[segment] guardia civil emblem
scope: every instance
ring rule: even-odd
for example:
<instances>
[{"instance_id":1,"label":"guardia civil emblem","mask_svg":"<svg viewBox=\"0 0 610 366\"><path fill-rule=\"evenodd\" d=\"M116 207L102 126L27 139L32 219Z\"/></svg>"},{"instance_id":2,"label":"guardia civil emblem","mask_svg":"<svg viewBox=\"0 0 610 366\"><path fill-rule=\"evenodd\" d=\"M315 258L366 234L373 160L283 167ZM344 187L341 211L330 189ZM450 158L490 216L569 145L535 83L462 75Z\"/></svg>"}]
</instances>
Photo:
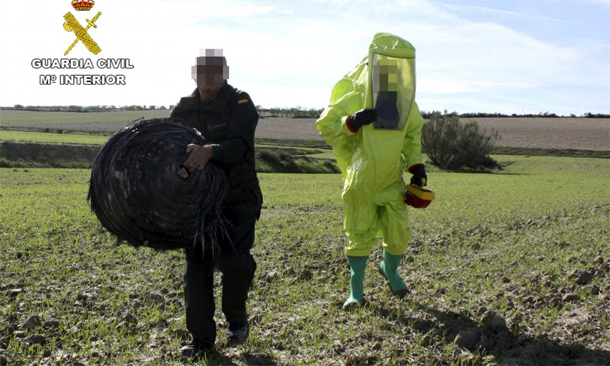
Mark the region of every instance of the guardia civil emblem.
<instances>
[{"instance_id":1,"label":"guardia civil emblem","mask_svg":"<svg viewBox=\"0 0 610 366\"><path fill-rule=\"evenodd\" d=\"M64 53L65 57L74 48L79 41L92 53L96 55L101 52L101 48L99 46L88 33L89 27L97 28L96 22L102 13L98 12L93 18L92 20L86 19L88 25L84 28L70 11L64 15L65 22L63 25L64 29L69 32L73 32L76 38ZM77 11L90 11L95 3L93 0L72 0L72 7Z\"/></svg>"}]
</instances>

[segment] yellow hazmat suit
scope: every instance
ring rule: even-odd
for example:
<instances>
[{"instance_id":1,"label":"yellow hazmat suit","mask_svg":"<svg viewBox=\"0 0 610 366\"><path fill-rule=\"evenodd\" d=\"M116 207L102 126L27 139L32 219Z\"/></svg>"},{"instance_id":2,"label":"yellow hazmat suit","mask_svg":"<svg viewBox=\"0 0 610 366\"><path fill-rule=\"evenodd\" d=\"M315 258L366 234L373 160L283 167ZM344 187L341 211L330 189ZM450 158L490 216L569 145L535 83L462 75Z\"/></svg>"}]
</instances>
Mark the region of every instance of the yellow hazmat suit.
<instances>
[{"instance_id":1,"label":"yellow hazmat suit","mask_svg":"<svg viewBox=\"0 0 610 366\"><path fill-rule=\"evenodd\" d=\"M415 90L415 49L408 41L387 33L379 33L374 36L367 57L334 86L329 104L315 125L323 138L332 148L344 179L344 190L342 196L344 203L344 225L349 241L344 253L349 257L367 257L378 243L378 233L383 239L383 247L389 254L397 256L405 253L412 235L408 212L405 202L405 183L403 179L403 171L410 171L419 166L424 166L424 159L421 150L421 129L424 121L414 100ZM363 126L354 132L347 121L357 110L377 108L378 119L375 123ZM380 96L384 92L394 93L398 115L388 123L381 123Z\"/></svg>"}]
</instances>

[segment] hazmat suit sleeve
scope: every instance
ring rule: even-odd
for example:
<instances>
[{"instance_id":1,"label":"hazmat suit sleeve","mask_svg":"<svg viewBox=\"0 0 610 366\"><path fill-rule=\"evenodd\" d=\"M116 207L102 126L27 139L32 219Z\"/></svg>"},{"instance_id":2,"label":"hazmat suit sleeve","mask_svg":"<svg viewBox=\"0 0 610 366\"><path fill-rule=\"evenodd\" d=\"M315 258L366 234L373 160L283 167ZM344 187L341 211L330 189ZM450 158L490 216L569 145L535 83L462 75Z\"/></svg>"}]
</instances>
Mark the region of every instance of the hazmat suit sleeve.
<instances>
[{"instance_id":1,"label":"hazmat suit sleeve","mask_svg":"<svg viewBox=\"0 0 610 366\"><path fill-rule=\"evenodd\" d=\"M411 172L414 167L419 166L425 166L425 160L421 150L421 132L424 122L419 110L417 103L413 102L409 116L407 125L407 129L402 148L402 154L405 165L405 171Z\"/></svg>"},{"instance_id":2,"label":"hazmat suit sleeve","mask_svg":"<svg viewBox=\"0 0 610 366\"><path fill-rule=\"evenodd\" d=\"M329 106L325 109L316 123L316 127L324 141L332 147L338 164L344 177L345 173L356 147L358 136L348 129L347 120L348 116L363 108L364 103L363 96L364 85L358 82L353 76L361 74L363 69L366 65L363 61L356 69L349 73L336 84L332 91Z\"/></svg>"},{"instance_id":3,"label":"hazmat suit sleeve","mask_svg":"<svg viewBox=\"0 0 610 366\"><path fill-rule=\"evenodd\" d=\"M347 118L350 113L348 106L354 104L354 99L361 100L360 96L356 93L351 93L330 106L323 112L320 118L317 122L316 126L325 142L332 147L336 157L337 162L344 176L349 161L355 148L354 143L355 136L349 129L346 122Z\"/></svg>"}]
</instances>

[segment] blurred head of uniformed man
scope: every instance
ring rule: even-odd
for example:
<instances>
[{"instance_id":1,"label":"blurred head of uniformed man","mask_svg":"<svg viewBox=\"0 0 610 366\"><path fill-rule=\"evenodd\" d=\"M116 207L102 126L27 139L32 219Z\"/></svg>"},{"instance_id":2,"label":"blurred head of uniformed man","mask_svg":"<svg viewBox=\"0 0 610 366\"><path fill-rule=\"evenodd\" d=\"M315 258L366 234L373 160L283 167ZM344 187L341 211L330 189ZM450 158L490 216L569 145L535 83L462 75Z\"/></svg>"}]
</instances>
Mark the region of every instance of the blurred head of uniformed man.
<instances>
[{"instance_id":1,"label":"blurred head of uniformed man","mask_svg":"<svg viewBox=\"0 0 610 366\"><path fill-rule=\"evenodd\" d=\"M204 55L196 58L196 64L191 69L192 77L195 81L199 90L201 99L204 100L211 100L215 99L219 91L229 77L229 68L226 59L222 54L222 49L206 49Z\"/></svg>"}]
</instances>

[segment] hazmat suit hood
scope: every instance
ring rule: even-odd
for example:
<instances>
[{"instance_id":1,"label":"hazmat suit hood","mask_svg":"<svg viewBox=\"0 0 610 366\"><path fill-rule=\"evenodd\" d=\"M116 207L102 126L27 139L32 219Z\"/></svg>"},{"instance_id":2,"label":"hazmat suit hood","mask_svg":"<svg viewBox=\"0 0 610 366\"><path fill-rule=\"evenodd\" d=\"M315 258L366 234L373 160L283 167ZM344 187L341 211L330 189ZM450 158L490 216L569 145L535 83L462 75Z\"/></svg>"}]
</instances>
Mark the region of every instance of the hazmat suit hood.
<instances>
[{"instance_id":1,"label":"hazmat suit hood","mask_svg":"<svg viewBox=\"0 0 610 366\"><path fill-rule=\"evenodd\" d=\"M356 156L360 156L357 149L383 160L384 155L391 156L392 161L402 154L404 168L405 172L417 164L424 164L421 148L421 127L423 123L415 99L416 82L415 71L415 49L411 43L390 33L376 33L370 45L367 56L335 85L331 94L330 103L317 122L317 128L324 140L332 147L344 178L347 174L348 166L353 163ZM379 119L372 125L363 127L359 133L350 133L345 123L346 117L361 109L377 108ZM387 148L380 148L377 144L384 144ZM391 131L401 131L401 133L388 133Z\"/></svg>"},{"instance_id":2,"label":"hazmat suit hood","mask_svg":"<svg viewBox=\"0 0 610 366\"><path fill-rule=\"evenodd\" d=\"M415 49L408 41L387 33L377 33L374 38L369 48L368 58L369 62L369 82L370 92L365 94L365 108L376 108L379 116L375 128L401 129L408 117L415 93ZM389 110L392 107L394 111Z\"/></svg>"}]
</instances>

